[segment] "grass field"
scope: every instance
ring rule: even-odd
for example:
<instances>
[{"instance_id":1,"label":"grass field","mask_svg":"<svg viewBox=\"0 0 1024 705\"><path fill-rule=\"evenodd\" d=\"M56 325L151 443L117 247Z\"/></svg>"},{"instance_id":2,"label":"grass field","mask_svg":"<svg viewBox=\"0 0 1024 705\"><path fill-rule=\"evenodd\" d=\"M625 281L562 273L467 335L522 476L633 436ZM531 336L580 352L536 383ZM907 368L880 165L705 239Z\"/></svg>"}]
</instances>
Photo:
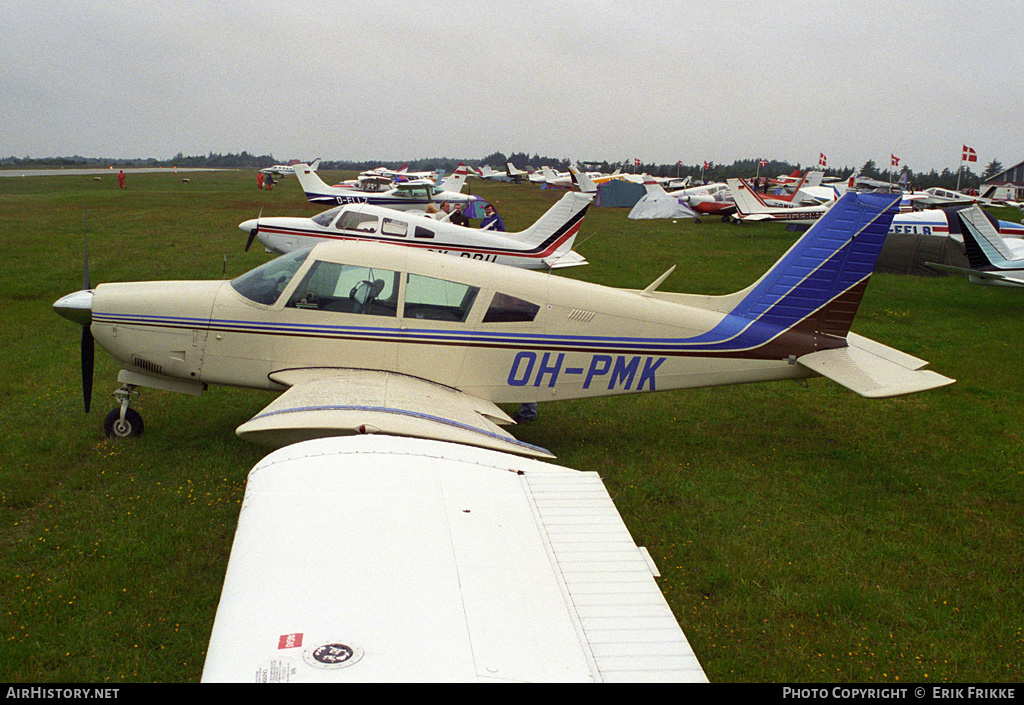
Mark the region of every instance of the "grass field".
<instances>
[{"instance_id":1,"label":"grass field","mask_svg":"<svg viewBox=\"0 0 1024 705\"><path fill-rule=\"evenodd\" d=\"M662 572L660 584L711 681L1018 682L1024 679L1024 453L1024 390L1021 383L1024 290L973 286L960 279L874 276L853 330L931 362L932 369L958 380L953 386L899 399L866 400L824 379L541 404L539 421L515 430L519 439L551 449L565 466L600 472L638 544L647 546ZM52 313L52 302L82 285L82 232L87 226L92 282L234 277L269 258L257 245L246 254L238 222L258 215L314 215L294 179L283 179L273 192L257 191L252 172L228 172L130 175L124 192L111 175L0 178L0 245L3 253L0 376L0 682L173 682L199 680L248 471L266 451L237 439L233 430L272 400L266 393L212 387L202 398L145 390L134 405L146 419L145 435L124 443L104 438L101 418L112 407L118 366L98 349L92 414L82 414L78 327ZM624 210L591 208L576 244L592 264L564 275L616 286L644 287L675 263L680 266L661 289L699 293L731 293L755 280L795 239L780 226L628 220ZM531 187L470 181L471 190L497 204L510 231L531 223L559 194Z\"/></svg>"}]
</instances>

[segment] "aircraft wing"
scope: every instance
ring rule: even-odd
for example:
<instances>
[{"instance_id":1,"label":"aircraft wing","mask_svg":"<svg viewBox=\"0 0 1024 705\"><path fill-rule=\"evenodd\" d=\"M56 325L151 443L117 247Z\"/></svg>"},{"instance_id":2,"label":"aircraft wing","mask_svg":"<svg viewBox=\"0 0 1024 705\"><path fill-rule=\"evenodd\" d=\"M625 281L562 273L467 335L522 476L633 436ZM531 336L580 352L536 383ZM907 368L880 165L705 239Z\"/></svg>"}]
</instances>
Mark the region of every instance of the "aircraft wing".
<instances>
[{"instance_id":1,"label":"aircraft wing","mask_svg":"<svg viewBox=\"0 0 1024 705\"><path fill-rule=\"evenodd\" d=\"M289 388L263 410L236 430L237 436L259 443L276 447L309 439L347 434L382 433L450 441L543 458L554 458L549 451L517 440L497 423L512 424L512 419L493 403L419 378L380 370L325 368L306 368L275 372L270 377Z\"/></svg>"},{"instance_id":2,"label":"aircraft wing","mask_svg":"<svg viewBox=\"0 0 1024 705\"><path fill-rule=\"evenodd\" d=\"M933 371L921 369L929 363L913 356L851 332L847 336L848 347L824 350L799 357L797 362L813 371L842 385L863 396L873 398L888 397L917 392L952 384L955 380L948 378Z\"/></svg>"},{"instance_id":3,"label":"aircraft wing","mask_svg":"<svg viewBox=\"0 0 1024 705\"><path fill-rule=\"evenodd\" d=\"M274 451L250 472L203 672L205 682L313 682L708 681L656 582L656 570L646 550L638 548L597 475L503 453L430 440L376 436L316 439Z\"/></svg>"},{"instance_id":4,"label":"aircraft wing","mask_svg":"<svg viewBox=\"0 0 1024 705\"><path fill-rule=\"evenodd\" d=\"M1024 279L1008 276L1004 273L997 271L989 271L958 267L951 265L947 265L938 263L928 262L927 266L937 270L965 276L969 279L978 283L989 284L1024 287ZM1017 274L1022 270L1015 270Z\"/></svg>"}]
</instances>

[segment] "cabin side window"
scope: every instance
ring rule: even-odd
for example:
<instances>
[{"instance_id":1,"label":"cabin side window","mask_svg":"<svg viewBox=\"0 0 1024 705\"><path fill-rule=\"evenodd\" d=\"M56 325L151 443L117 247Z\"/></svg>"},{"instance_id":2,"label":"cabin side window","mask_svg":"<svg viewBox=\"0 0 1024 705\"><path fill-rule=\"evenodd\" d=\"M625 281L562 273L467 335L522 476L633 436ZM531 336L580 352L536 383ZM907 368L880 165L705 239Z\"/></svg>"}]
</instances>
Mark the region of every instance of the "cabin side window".
<instances>
[{"instance_id":1,"label":"cabin side window","mask_svg":"<svg viewBox=\"0 0 1024 705\"><path fill-rule=\"evenodd\" d=\"M430 239L434 238L435 234L433 231L426 228L419 226L415 226L414 237L417 238L426 238Z\"/></svg>"},{"instance_id":2,"label":"cabin side window","mask_svg":"<svg viewBox=\"0 0 1024 705\"><path fill-rule=\"evenodd\" d=\"M408 229L408 223L390 218L383 218L381 233L384 235L398 237L406 237Z\"/></svg>"},{"instance_id":3,"label":"cabin side window","mask_svg":"<svg viewBox=\"0 0 1024 705\"><path fill-rule=\"evenodd\" d=\"M494 322L529 322L534 320L540 310L540 306L516 297L498 292L500 293L495 293L483 318L483 323Z\"/></svg>"},{"instance_id":4,"label":"cabin side window","mask_svg":"<svg viewBox=\"0 0 1024 705\"><path fill-rule=\"evenodd\" d=\"M397 272L376 268L317 261L311 267L286 304L287 308L306 309L393 317L397 316L397 308L399 276Z\"/></svg>"},{"instance_id":5,"label":"cabin side window","mask_svg":"<svg viewBox=\"0 0 1024 705\"><path fill-rule=\"evenodd\" d=\"M335 227L341 230L346 230L364 233L373 233L377 231L379 218L377 216L349 210L343 213L339 219Z\"/></svg>"},{"instance_id":6,"label":"cabin side window","mask_svg":"<svg viewBox=\"0 0 1024 705\"><path fill-rule=\"evenodd\" d=\"M478 287L414 274L407 274L404 313L404 318L460 322L465 321L479 291Z\"/></svg>"}]
</instances>

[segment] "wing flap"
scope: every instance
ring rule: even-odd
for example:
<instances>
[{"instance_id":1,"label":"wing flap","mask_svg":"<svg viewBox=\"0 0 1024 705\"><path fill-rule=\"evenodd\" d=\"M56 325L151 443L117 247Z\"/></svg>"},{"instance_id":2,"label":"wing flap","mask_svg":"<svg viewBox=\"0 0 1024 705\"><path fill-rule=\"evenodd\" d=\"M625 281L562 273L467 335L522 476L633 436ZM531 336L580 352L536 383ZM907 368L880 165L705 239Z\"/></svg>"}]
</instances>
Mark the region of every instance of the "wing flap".
<instances>
[{"instance_id":1,"label":"wing flap","mask_svg":"<svg viewBox=\"0 0 1024 705\"><path fill-rule=\"evenodd\" d=\"M878 398L895 396L923 391L951 384L954 380L932 371L923 369L927 362L872 340L850 333L847 337L848 347L820 351L799 357L797 362L813 371L838 383L865 397Z\"/></svg>"},{"instance_id":2,"label":"wing flap","mask_svg":"<svg viewBox=\"0 0 1024 705\"><path fill-rule=\"evenodd\" d=\"M706 681L706 675L597 473L583 472L493 451L421 439L362 436L314 440L279 450L266 457L250 473L203 672L203 681L382 682L492 681Z\"/></svg>"},{"instance_id":3,"label":"wing flap","mask_svg":"<svg viewBox=\"0 0 1024 705\"><path fill-rule=\"evenodd\" d=\"M338 435L379 433L450 441L535 457L554 458L548 450L519 441L497 424L512 423L512 419L493 403L422 379L385 371L329 368L306 368L275 372L270 377L289 388L258 414L235 430L238 436L265 445L277 447L305 440Z\"/></svg>"}]
</instances>

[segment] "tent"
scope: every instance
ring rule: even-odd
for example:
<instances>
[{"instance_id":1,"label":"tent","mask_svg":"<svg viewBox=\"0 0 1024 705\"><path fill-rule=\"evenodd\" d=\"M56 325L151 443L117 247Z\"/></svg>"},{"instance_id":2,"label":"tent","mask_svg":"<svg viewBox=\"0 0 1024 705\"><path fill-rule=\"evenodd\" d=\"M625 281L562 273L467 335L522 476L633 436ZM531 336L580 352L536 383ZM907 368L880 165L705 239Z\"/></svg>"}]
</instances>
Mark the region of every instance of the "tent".
<instances>
[{"instance_id":1,"label":"tent","mask_svg":"<svg viewBox=\"0 0 1024 705\"><path fill-rule=\"evenodd\" d=\"M696 217L696 213L687 205L680 203L678 199L663 191L659 193L649 193L641 198L633 207L628 216L631 219L651 219L684 218Z\"/></svg>"},{"instance_id":2,"label":"tent","mask_svg":"<svg viewBox=\"0 0 1024 705\"><path fill-rule=\"evenodd\" d=\"M927 263L931 262L965 268L970 267L963 244L946 235L927 235L911 233L888 233L874 271L880 272L926 276L943 276L947 274L928 267Z\"/></svg>"},{"instance_id":3,"label":"tent","mask_svg":"<svg viewBox=\"0 0 1024 705\"><path fill-rule=\"evenodd\" d=\"M604 182L598 185L595 203L596 207L625 207L632 208L647 192L643 185L616 179Z\"/></svg>"}]
</instances>

